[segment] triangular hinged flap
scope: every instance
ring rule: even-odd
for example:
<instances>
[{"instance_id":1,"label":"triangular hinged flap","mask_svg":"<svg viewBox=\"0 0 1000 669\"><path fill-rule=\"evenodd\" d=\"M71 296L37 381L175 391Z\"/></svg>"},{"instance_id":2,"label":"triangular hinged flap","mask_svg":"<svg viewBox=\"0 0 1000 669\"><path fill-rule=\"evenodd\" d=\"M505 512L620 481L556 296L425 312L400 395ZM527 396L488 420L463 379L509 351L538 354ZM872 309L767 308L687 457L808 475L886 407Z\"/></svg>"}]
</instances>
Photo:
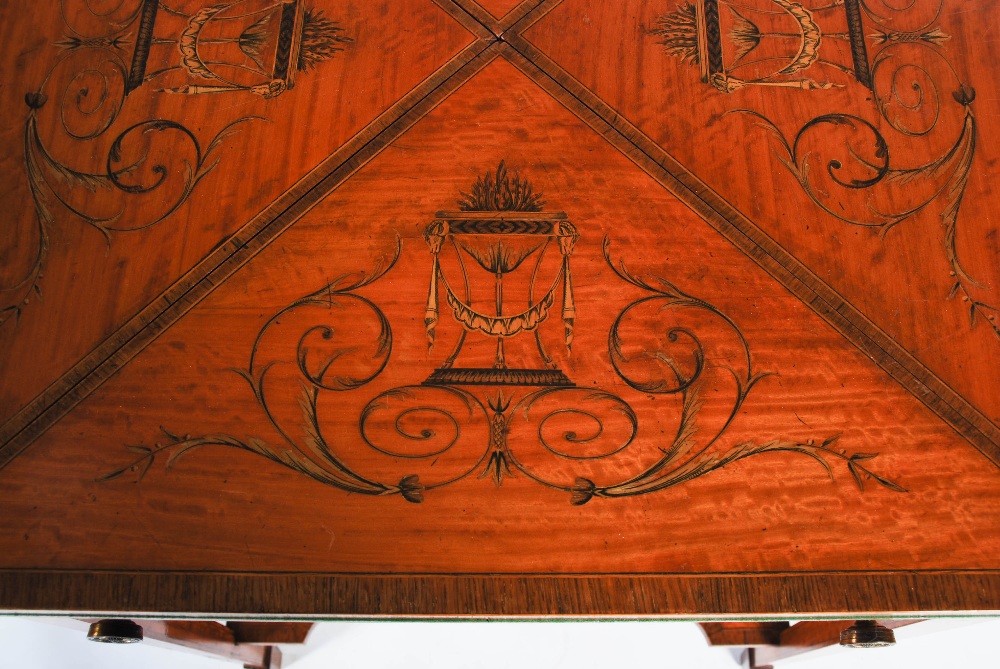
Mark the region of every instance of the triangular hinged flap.
<instances>
[{"instance_id":1,"label":"triangular hinged flap","mask_svg":"<svg viewBox=\"0 0 1000 669\"><path fill-rule=\"evenodd\" d=\"M286 208L358 150L339 156L338 148L386 126L407 110L400 102L440 84L433 77L475 42L475 36L436 4L417 0L385 3L347 0L229 0L213 3L185 0L165 6L152 0L121 3L114 11L80 2L46 2L28 11L11 5L0 12L17 40L7 42L5 53L38 46L9 66L0 106L6 121L3 204L6 218L0 247L0 419L2 442L12 435L4 423L22 409L38 414L28 403L48 388L41 409L68 389L61 377L78 361L103 360L157 313L157 303L191 273L203 275L255 235L278 213L267 209L277 199ZM142 310L153 314L140 323L132 319Z\"/></svg>"},{"instance_id":2,"label":"triangular hinged flap","mask_svg":"<svg viewBox=\"0 0 1000 669\"><path fill-rule=\"evenodd\" d=\"M75 568L474 573L729 572L982 568L997 566L991 544L997 473L992 464L791 293L513 66L498 59L465 84L198 304L0 474L5 567L30 566L44 552L54 566Z\"/></svg>"},{"instance_id":3,"label":"triangular hinged flap","mask_svg":"<svg viewBox=\"0 0 1000 669\"><path fill-rule=\"evenodd\" d=\"M574 94L624 132L660 165L674 165L695 178L701 197L725 201L747 217L751 233L762 233L859 313L843 316L857 332L878 329L899 351L889 354L916 377L931 378L927 393L904 381L919 396L937 395L996 445L1000 418L1000 399L988 370L1000 367L1000 267L990 166L997 160L992 126L981 121L998 113L994 97L982 94L993 80L991 54L980 46L989 39L990 22L967 20L994 11L991 2L923 2L900 4L855 0L833 3L703 0L650 3L628 0L612 5L593 0L565 0L527 30L519 47L550 76L574 90Z\"/></svg>"}]
</instances>

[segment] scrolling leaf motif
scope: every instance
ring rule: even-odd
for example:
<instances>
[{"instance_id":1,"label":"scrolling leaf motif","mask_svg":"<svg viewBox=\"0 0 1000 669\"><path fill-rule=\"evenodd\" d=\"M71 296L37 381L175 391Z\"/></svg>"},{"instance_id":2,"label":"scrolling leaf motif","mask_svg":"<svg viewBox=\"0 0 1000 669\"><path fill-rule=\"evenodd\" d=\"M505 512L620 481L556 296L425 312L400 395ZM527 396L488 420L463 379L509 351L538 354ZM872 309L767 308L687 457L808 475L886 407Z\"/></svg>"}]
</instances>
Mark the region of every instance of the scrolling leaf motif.
<instances>
[{"instance_id":1,"label":"scrolling leaf motif","mask_svg":"<svg viewBox=\"0 0 1000 669\"><path fill-rule=\"evenodd\" d=\"M938 0L931 18L905 25L916 0L897 6L882 0L878 4L861 0L862 9L878 31L869 37L879 49L871 65L872 90L878 116L894 131L908 138L925 137L935 130L948 101L940 96L935 68L957 82L950 96L961 110L961 128L954 143L940 155L920 165L902 168L892 163L889 141L874 123L856 115L844 113L823 114L806 122L791 140L766 116L747 108L729 112L749 115L779 141L779 160L792 174L808 197L825 212L845 223L878 229L883 237L889 230L923 212L935 209L942 226L942 241L952 283L946 299L960 296L967 309L971 328L983 321L1000 339L1000 306L978 296L990 289L971 275L964 265L958 251L959 215L973 164L977 142L977 122L972 107L977 91L965 82L941 51L941 45L951 37L934 26L941 14L943 0ZM867 138L860 145L870 148L870 158L848 146L846 159L828 158L821 169L813 169L817 156L806 147L811 136L836 129ZM883 191L894 193L907 204L887 209L876 202ZM863 178L843 176L850 162L867 174ZM850 200L863 199L861 212L851 213ZM906 57L908 51L926 57L925 65ZM827 188L840 191L833 195Z\"/></svg>"},{"instance_id":2,"label":"scrolling leaf motif","mask_svg":"<svg viewBox=\"0 0 1000 669\"><path fill-rule=\"evenodd\" d=\"M653 277L651 281L636 276L629 271L623 261L616 263L611 259L609 238L605 237L603 247L605 261L620 279L650 294L631 303L619 314L609 333L609 356L619 377L632 388L650 394L681 394L681 417L672 441L660 450L662 455L640 473L624 481L609 485L599 485L590 479L579 476L571 486L549 481L533 473L510 454L508 458L515 468L537 482L570 493L572 505L583 505L595 497L612 498L640 495L664 490L718 470L734 462L766 453L783 452L797 453L815 459L834 478L828 459L844 461L860 490L868 479L896 492L908 492L905 488L871 470L864 462L878 456L871 453L849 453L832 448L841 435L833 435L818 443L812 439L802 442L775 439L759 444L747 440L722 450L717 445L737 415L754 385L771 374L754 370L748 343L733 320L713 305L684 292L663 277ZM685 374L678 363L661 352L643 352L642 356L665 364L675 378L642 382L629 376L623 365L631 360L623 353L623 339L619 330L623 320L630 311L650 303L658 303L662 310L691 309L706 312L722 322L734 333L740 342L745 369L738 371L727 367L735 382L736 390L732 408L719 428L703 443L698 443L696 422L702 407L699 390L706 367L704 347L695 332L681 327L672 327L667 332L667 341L676 342L683 336L694 345L692 374ZM631 423L627 439L619 448L589 459L608 457L630 446L637 433L638 421L631 407L620 398L604 391L597 391L588 398L618 403L616 410ZM590 420L596 429L582 437L569 430L562 436L566 442L579 444L599 438L604 426L600 418L574 405L573 409L558 409L554 413L570 411ZM543 396L580 390L555 388L529 394L520 404L526 419L533 404ZM559 452L546 443L541 431L545 422L553 416L551 412L538 422L539 438L545 448L563 457L577 459Z\"/></svg>"},{"instance_id":3,"label":"scrolling leaf motif","mask_svg":"<svg viewBox=\"0 0 1000 669\"><path fill-rule=\"evenodd\" d=\"M697 3L683 1L671 14L660 16L651 32L670 55L701 69L702 80L731 95L750 85L762 90L796 87L806 91L848 87L874 102L872 118L837 111L816 116L801 126L791 142L769 118L752 109L736 109L726 113L749 114L779 139L778 157L818 208L845 223L887 231L922 212L935 210L940 218L945 256L950 267L951 285L947 300L960 295L972 328L983 322L1000 338L1000 308L995 297L984 297L991 289L970 274L958 251L959 214L973 164L978 130L972 109L975 93L946 57L943 46L952 38L940 25L945 0L849 0L791 3L784 0L701 0ZM957 139L946 150L910 168L891 160L887 129L913 140L939 134L939 120L954 111L941 83L948 80L962 115L954 118L961 126ZM815 140L826 135L850 138L838 157L822 158L829 147L816 148ZM756 57L761 45L787 39L788 48ZM806 71L824 72L820 81L807 78ZM844 60L840 47L849 47L850 62ZM798 36L787 28L798 24ZM846 12L847 32L842 29ZM811 99L823 99L819 91Z\"/></svg>"},{"instance_id":4,"label":"scrolling leaf motif","mask_svg":"<svg viewBox=\"0 0 1000 669\"><path fill-rule=\"evenodd\" d=\"M962 301L968 305L970 322L973 327L980 321L986 322L996 336L1000 337L1000 325L996 322L1000 307L977 297L975 291L987 288L965 270L957 248L959 215L971 169L976 146L976 123L971 107L976 91L963 84L953 93L953 98L965 109L962 129L956 142L945 154L923 165L904 169L892 167L888 142L873 124L859 117L847 114L829 114L814 118L801 128L791 143L772 121L757 112L749 110L733 110L752 117L777 138L783 153L780 157L782 163L794 176L810 199L825 212L846 223L879 229L882 235L938 202L943 236L943 244L953 282L947 299L961 295ZM851 158L872 172L868 178L840 178L839 173L845 165L839 159L827 160L824 171L828 180L841 189L865 193L880 185L905 187L917 181L933 184L928 194L898 211L885 211L868 202L866 206L869 218L849 216L838 210L821 194L812 165L813 154L802 151L801 144L811 132L832 126L866 133L872 138L869 144L873 149L873 160L867 160L851 150Z\"/></svg>"},{"instance_id":5,"label":"scrolling leaf motif","mask_svg":"<svg viewBox=\"0 0 1000 669\"><path fill-rule=\"evenodd\" d=\"M199 182L217 166L219 145L244 122L265 119L250 114L225 125L203 149L198 137L179 121L159 118L143 120L123 129L107 146L108 135L131 97L140 89L156 94L187 95L249 93L269 99L292 87L295 72L305 73L332 57L351 41L336 22L298 0L270 3L251 0L227 0L188 14L157 0L120 0L111 3L59 0L65 37L53 44L62 50L36 89L24 95L29 110L24 133L25 172L35 211L31 241L17 240L18 248L32 249L30 257L19 258L20 265L0 281L0 323L17 322L31 298L42 299L42 282L52 229L73 220L100 231L110 249L113 234L147 229L171 217L188 199ZM46 143L53 129L75 144L77 155L106 154L104 170L83 169L56 155ZM238 47L239 59L251 58L255 67L200 52L227 45ZM250 78L234 82L228 73L235 69ZM190 83L170 87L171 78ZM273 62L264 63L263 53L273 54ZM153 79L168 87L151 89Z\"/></svg>"},{"instance_id":6,"label":"scrolling leaf motif","mask_svg":"<svg viewBox=\"0 0 1000 669\"><path fill-rule=\"evenodd\" d=\"M41 281L49 248L49 230L67 220L75 220L100 231L110 249L113 234L143 230L166 220L186 202L199 182L219 164L217 152L223 141L244 122L263 119L257 116L245 116L225 125L203 149L196 135L179 122L161 119L152 119L133 124L119 133L108 148L103 172L80 170L55 157L42 140L38 115L50 100L44 90L55 70L70 59L64 57L53 68L39 89L24 96L30 111L25 125L24 148L26 175L35 210L35 245L32 262L24 274L10 285L0 286L0 325L10 320L18 320L33 294L42 299ZM70 83L63 92L59 117L64 133L75 141L94 141L111 127L121 111L126 95L124 86L112 87L108 73L92 68L86 72L99 80L102 89L93 107L80 108L82 101L95 96L84 83ZM126 216L127 200L170 189L169 203L152 208L154 212ZM106 117L96 127L83 131L76 130L67 118L68 110L72 105L77 113L91 118L107 107ZM90 47L107 56L111 72L123 78L125 67L117 53L106 48ZM152 157L157 145L170 148L168 162ZM118 199L112 211L101 211L93 202L107 202L110 198ZM186 146L191 150L188 156L181 148Z\"/></svg>"},{"instance_id":7,"label":"scrolling leaf motif","mask_svg":"<svg viewBox=\"0 0 1000 669\"><path fill-rule=\"evenodd\" d=\"M40 139L35 112L45 104L47 97L40 92L25 96L31 109L26 125L24 149L28 182L35 210L37 243L30 268L22 277L10 286L0 286L0 295L8 295L0 305L0 325L11 319L18 320L33 293L41 300L41 281L49 247L49 229L58 223L55 209L101 232L110 249L113 233L137 231L151 227L167 219L183 205L199 182L219 164L214 154L226 136L230 135L243 122L262 119L256 116L240 118L224 127L203 150L194 134L180 123L157 119L134 124L120 133L113 142L106 158L106 172L99 173L77 170L53 157ZM132 178L148 159L148 150L143 151L132 160L126 162L124 146L132 137L148 140L147 135L168 133L178 136L178 143L187 142L194 152L194 161L182 157L179 190L165 211L147 219L126 223L122 221L126 206L122 203L115 213L105 214L88 212L70 200L83 188L91 194L116 192L124 196L144 195L161 188L177 171L159 161L147 168L153 175L152 183L143 183Z\"/></svg>"},{"instance_id":8,"label":"scrolling leaf motif","mask_svg":"<svg viewBox=\"0 0 1000 669\"><path fill-rule=\"evenodd\" d=\"M247 370L235 370L247 381L267 419L285 441L279 448L258 438L241 439L231 435L181 436L161 428L167 439L161 443L126 447L139 457L99 480L110 480L132 472L139 481L162 453L168 468L182 455L204 446L225 446L255 453L321 483L353 493L376 496L397 495L412 503L422 502L426 492L478 474L500 486L506 477L522 476L546 487L570 494L570 503L581 506L594 498L619 498L653 493L690 481L740 460L767 453L794 452L814 459L834 478L829 460L843 460L860 490L868 480L900 493L907 489L874 472L867 462L878 455L834 450L839 435L801 442L773 439L760 444L747 440L727 447L719 445L755 385L770 374L754 370L748 342L733 320L714 305L688 294L662 276L645 279L631 273L623 261L613 262L607 236L603 245L603 258L618 278L648 294L623 307L608 334L609 357L614 371L625 384L644 394L681 396L680 422L669 444L660 448L657 459L626 480L602 485L581 474L564 483L538 471L515 452L531 444L513 444L509 435L523 421L535 431L538 446L558 461L575 466L617 456L634 443L640 428L639 416L625 399L607 390L562 386L527 391L518 398L519 388L486 390L485 400L457 385L417 385L392 388L376 395L361 410L357 425L361 441L378 454L403 463L443 456L461 441L470 442L463 430L477 417L486 424L486 449L443 480L427 483L411 472L392 485L359 474L334 452L338 444L325 437L319 413L320 393L358 391L380 375L388 364L392 346L390 323L375 303L356 292L383 278L396 264L402 248L398 241L394 257L364 276L341 276L320 290L294 302L271 317L256 336ZM692 362L678 361L661 351L630 354L622 328L630 313L652 305L661 314L686 310L706 314L734 334L739 344L739 370L712 363L698 334L693 328L675 325L666 330L667 342L685 341L693 347ZM268 374L281 366L294 369L301 389L299 402L303 440L297 440L272 407L272 398L266 393ZM731 409L707 440L697 440L707 373L731 374L736 389ZM358 337L341 313L349 305L362 308L378 329L370 350L358 351ZM340 374L335 367L352 353L369 364L364 374ZM641 380L633 371L637 364L668 371L668 378ZM270 336L279 327L302 333L296 337ZM271 340L291 345L272 352ZM282 386L288 393L288 378L281 378ZM417 453L407 450L411 445L423 448ZM316 315L326 317L318 326Z\"/></svg>"},{"instance_id":9,"label":"scrolling leaf motif","mask_svg":"<svg viewBox=\"0 0 1000 669\"><path fill-rule=\"evenodd\" d=\"M355 292L377 281L390 271L398 260L401 247L398 241L391 261L378 263L371 273L359 276L341 275L322 289L295 301L271 317L259 332L252 349L248 369L234 371L247 381L269 422L282 437L284 444L275 446L257 438L241 439L226 433L195 437L188 435L180 436L161 428L167 440L152 447L141 445L128 447L138 458L122 468L103 476L100 480L110 480L131 472L141 479L159 455L168 453L166 464L168 468L187 452L206 446L226 446L252 452L325 484L350 492L368 495L400 494L410 502L422 501L424 487L416 476L405 476L395 485L373 481L356 473L335 454L322 431L317 400L321 391L343 392L364 386L379 375L387 366L392 346L392 334L388 320L373 302ZM265 340L270 331L283 320L297 316L312 317L316 312L329 314L346 306L348 302L367 311L379 330L370 350L362 352L372 370L362 376L336 374L335 363L355 350L350 346L338 346L317 357L311 343L317 336L320 342L332 342L339 334L338 329L329 324L310 325L296 341L291 359L267 359ZM305 439L297 440L273 411L266 389L267 375L281 364L293 364L299 375L301 384L300 405Z\"/></svg>"}]
</instances>

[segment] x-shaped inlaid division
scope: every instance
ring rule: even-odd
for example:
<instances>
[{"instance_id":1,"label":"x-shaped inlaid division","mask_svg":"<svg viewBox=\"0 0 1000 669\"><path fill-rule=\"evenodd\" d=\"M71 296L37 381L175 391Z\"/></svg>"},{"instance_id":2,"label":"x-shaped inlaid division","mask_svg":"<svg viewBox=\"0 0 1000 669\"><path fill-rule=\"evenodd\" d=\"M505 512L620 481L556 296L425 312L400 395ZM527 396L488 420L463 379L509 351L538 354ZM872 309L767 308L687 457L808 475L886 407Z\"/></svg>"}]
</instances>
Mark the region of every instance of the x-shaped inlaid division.
<instances>
[{"instance_id":1,"label":"x-shaped inlaid division","mask_svg":"<svg viewBox=\"0 0 1000 669\"><path fill-rule=\"evenodd\" d=\"M428 113L497 58L506 59L662 185L836 329L991 460L1000 465L1000 429L992 421L775 240L703 182L633 124L533 44L524 34L560 4L562 0L526 1L511 7L499 19L472 0L435 0L438 6L473 34L476 39L328 157L210 253L5 423L0 431L0 467L8 463L214 289Z\"/></svg>"},{"instance_id":2,"label":"x-shaped inlaid division","mask_svg":"<svg viewBox=\"0 0 1000 669\"><path fill-rule=\"evenodd\" d=\"M945 381L840 291L773 235L686 168L657 141L534 42L532 30L569 0L484 1L432 0L434 5L471 34L474 39L221 242L106 338L0 427L0 469L4 468L164 334L269 247L462 88L501 60L519 71L677 199L834 329L996 465L1000 467L1000 429L984 412ZM771 614L782 608L815 613L843 610L966 610L996 608L1000 581L993 570L915 570L904 573L889 571L714 573L519 574L505 573L403 574L231 573L152 571L148 573L25 570L0 570L0 591L10 593L5 605L25 608L169 610L259 612L306 615L353 614L386 615L482 614L593 615L692 614L700 615ZM435 266L424 321L429 339L434 343L437 307L448 299L436 292L438 243L479 226L476 213L440 211L423 236L432 251L420 257ZM568 260L577 232L563 211L524 212L511 225L540 225ZM689 4L663 3L664 24L642 26L651 48L659 48L657 30L670 32L669 21L705 20L705 8L719 6L712 0ZM565 345L571 345L575 305L564 297L571 291L568 264L552 285L562 291L561 318L550 318L566 324ZM699 55L706 84L722 88L740 85L732 74L705 52ZM590 503L591 497L621 491L579 480L572 490L572 503ZM335 293L348 295L355 286L331 282L325 294L305 294L299 301L333 302ZM423 488L405 477L394 490L409 502L422 502ZM255 93L274 98L288 90L287 75L264 83ZM795 59L809 58L810 18L785 2L801 23L804 48ZM469 330L510 326L498 318L476 325L481 314L462 312ZM457 379L465 371L443 364L425 384ZM954 104L968 111L976 94L965 85L954 90ZM880 147L876 143L874 157L853 146L865 169L879 172ZM31 115L45 111L46 100L38 90L25 98ZM681 303L695 297L660 285L658 295ZM759 27L751 28L730 16L742 29L744 40L767 39ZM644 291L650 286L621 267L622 282ZM930 30L927 35L889 36L885 40L941 40ZM807 447L826 449L837 437L822 435ZM489 471L500 483L504 463L491 461ZM615 272L612 252L614 240L605 240L605 255ZM784 167L798 166L792 145ZM910 177L885 171L881 175L901 182ZM492 418L506 411L500 394ZM238 160L217 168L239 170ZM857 2L834 3L840 12ZM198 440L168 435L182 444ZM749 368L742 382L755 381ZM903 492L888 479L882 485Z\"/></svg>"}]
</instances>

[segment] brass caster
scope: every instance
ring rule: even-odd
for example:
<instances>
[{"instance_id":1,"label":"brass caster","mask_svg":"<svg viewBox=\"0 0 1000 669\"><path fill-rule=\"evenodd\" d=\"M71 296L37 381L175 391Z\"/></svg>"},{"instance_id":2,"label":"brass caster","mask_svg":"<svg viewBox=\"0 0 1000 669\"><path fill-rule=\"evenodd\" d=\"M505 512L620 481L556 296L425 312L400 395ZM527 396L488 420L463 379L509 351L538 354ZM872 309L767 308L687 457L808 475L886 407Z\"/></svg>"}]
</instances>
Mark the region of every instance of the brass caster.
<instances>
[{"instance_id":1,"label":"brass caster","mask_svg":"<svg viewBox=\"0 0 1000 669\"><path fill-rule=\"evenodd\" d=\"M88 640L104 643L127 644L143 641L143 628L130 620L118 619L104 619L91 624L87 636Z\"/></svg>"},{"instance_id":2,"label":"brass caster","mask_svg":"<svg viewBox=\"0 0 1000 669\"><path fill-rule=\"evenodd\" d=\"M857 620L855 624L840 633L840 645L853 648L867 648L892 646L896 643L893 631L873 620Z\"/></svg>"}]
</instances>

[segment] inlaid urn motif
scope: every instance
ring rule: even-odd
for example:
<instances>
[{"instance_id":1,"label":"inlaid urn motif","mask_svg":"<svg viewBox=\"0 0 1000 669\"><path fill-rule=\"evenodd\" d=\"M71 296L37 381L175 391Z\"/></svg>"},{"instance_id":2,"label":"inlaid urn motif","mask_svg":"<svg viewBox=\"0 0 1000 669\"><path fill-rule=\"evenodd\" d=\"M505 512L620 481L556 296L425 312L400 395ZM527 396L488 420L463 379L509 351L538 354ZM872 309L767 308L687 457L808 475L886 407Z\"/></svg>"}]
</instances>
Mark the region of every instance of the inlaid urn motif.
<instances>
[{"instance_id":1,"label":"inlaid urn motif","mask_svg":"<svg viewBox=\"0 0 1000 669\"><path fill-rule=\"evenodd\" d=\"M568 386L574 385L547 354L538 330L558 308L563 325L565 346L571 348L576 315L570 261L579 234L564 212L544 212L540 196L534 193L530 184L516 175L511 175L502 161L494 174L489 172L475 182L472 194L464 194L459 211L441 211L423 233L433 258L424 325L430 346L434 345L442 298L455 320L463 327L455 349L424 383L431 385L479 385ZM495 353L491 366L456 364L469 333L495 340ZM537 357L532 360L508 360L505 342L534 336Z\"/></svg>"}]
</instances>

